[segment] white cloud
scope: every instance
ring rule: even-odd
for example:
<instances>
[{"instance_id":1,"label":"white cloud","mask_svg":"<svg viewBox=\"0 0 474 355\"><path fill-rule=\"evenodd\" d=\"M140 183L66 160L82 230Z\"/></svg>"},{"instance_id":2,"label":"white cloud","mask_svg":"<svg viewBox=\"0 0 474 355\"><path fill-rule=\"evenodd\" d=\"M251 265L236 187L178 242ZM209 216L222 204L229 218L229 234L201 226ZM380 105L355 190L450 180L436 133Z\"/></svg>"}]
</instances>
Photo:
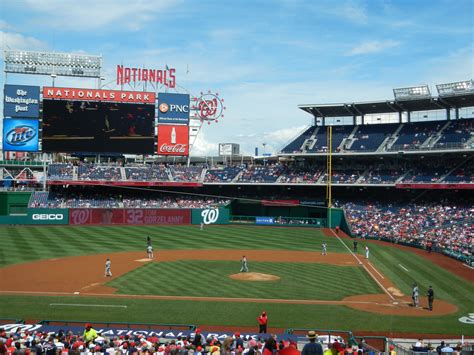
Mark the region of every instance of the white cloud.
<instances>
[{"instance_id":1,"label":"white cloud","mask_svg":"<svg viewBox=\"0 0 474 355\"><path fill-rule=\"evenodd\" d=\"M0 31L0 43L2 48L9 49L35 50L43 50L48 47L46 43L33 37L23 35L19 33L16 33Z\"/></svg>"},{"instance_id":2,"label":"white cloud","mask_svg":"<svg viewBox=\"0 0 474 355\"><path fill-rule=\"evenodd\" d=\"M192 149L190 153L191 156L217 156L218 154L218 145L217 143L213 143L206 140L205 133L201 130L194 143L192 147Z\"/></svg>"},{"instance_id":3,"label":"white cloud","mask_svg":"<svg viewBox=\"0 0 474 355\"><path fill-rule=\"evenodd\" d=\"M162 11L166 10L172 6L178 5L180 1L166 0L155 1L141 0L136 0L132 1L124 0L105 0L101 1L91 0L73 1L75 0L46 0L42 1L32 0L26 0L28 7L33 10L44 15L44 17L36 17L36 21L41 22L43 26L48 26L79 31L101 28L108 26L124 27L130 30L138 30L146 23L154 19Z\"/></svg>"},{"instance_id":4,"label":"white cloud","mask_svg":"<svg viewBox=\"0 0 474 355\"><path fill-rule=\"evenodd\" d=\"M374 40L372 41L367 41L363 42L350 50L351 51L347 54L352 56L356 55L360 55L378 53L397 46L401 43L398 41L390 40L386 40L380 41Z\"/></svg>"}]
</instances>

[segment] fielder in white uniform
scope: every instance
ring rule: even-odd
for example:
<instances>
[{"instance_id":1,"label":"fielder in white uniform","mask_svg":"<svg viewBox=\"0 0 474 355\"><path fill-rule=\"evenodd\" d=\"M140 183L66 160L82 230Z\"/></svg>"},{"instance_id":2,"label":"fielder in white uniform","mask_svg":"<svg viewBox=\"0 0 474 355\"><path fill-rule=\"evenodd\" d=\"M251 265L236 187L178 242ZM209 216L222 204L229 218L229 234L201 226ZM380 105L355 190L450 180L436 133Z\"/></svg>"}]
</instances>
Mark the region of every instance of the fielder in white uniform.
<instances>
[{"instance_id":1,"label":"fielder in white uniform","mask_svg":"<svg viewBox=\"0 0 474 355\"><path fill-rule=\"evenodd\" d=\"M110 277L112 276L111 267L111 262L109 258L107 258L105 264L105 277Z\"/></svg>"},{"instance_id":2,"label":"fielder in white uniform","mask_svg":"<svg viewBox=\"0 0 474 355\"><path fill-rule=\"evenodd\" d=\"M370 251L368 246L365 246L365 258L368 259L369 259L369 255Z\"/></svg>"}]
</instances>

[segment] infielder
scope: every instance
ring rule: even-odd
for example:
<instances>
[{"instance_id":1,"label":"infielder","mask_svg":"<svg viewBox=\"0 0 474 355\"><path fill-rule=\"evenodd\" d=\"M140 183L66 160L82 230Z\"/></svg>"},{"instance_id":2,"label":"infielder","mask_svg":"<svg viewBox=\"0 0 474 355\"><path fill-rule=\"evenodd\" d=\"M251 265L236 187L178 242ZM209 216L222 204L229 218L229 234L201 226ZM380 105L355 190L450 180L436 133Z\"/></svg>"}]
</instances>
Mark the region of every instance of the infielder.
<instances>
[{"instance_id":1,"label":"infielder","mask_svg":"<svg viewBox=\"0 0 474 355\"><path fill-rule=\"evenodd\" d=\"M105 277L110 277L112 276L111 269L111 262L109 258L107 258L105 264Z\"/></svg>"},{"instance_id":2,"label":"infielder","mask_svg":"<svg viewBox=\"0 0 474 355\"><path fill-rule=\"evenodd\" d=\"M326 243L322 243L322 255L327 255L327 245Z\"/></svg>"},{"instance_id":3,"label":"infielder","mask_svg":"<svg viewBox=\"0 0 474 355\"><path fill-rule=\"evenodd\" d=\"M369 255L370 251L368 246L366 244L365 249L365 258L368 259L369 259Z\"/></svg>"},{"instance_id":4,"label":"infielder","mask_svg":"<svg viewBox=\"0 0 474 355\"><path fill-rule=\"evenodd\" d=\"M249 272L248 267L246 256L243 256L241 260L241 267L240 272Z\"/></svg>"}]
</instances>

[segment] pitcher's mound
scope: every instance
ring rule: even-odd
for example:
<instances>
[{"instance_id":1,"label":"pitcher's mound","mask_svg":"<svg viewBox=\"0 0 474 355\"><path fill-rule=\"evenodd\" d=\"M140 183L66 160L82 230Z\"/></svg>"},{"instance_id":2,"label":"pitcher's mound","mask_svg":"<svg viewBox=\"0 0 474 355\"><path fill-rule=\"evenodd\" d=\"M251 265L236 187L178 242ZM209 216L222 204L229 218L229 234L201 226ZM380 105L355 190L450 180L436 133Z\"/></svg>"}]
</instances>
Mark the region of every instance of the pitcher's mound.
<instances>
[{"instance_id":1,"label":"pitcher's mound","mask_svg":"<svg viewBox=\"0 0 474 355\"><path fill-rule=\"evenodd\" d=\"M280 279L281 278L275 275L251 272L250 272L245 273L231 274L229 277L236 280L245 281L276 281Z\"/></svg>"}]
</instances>

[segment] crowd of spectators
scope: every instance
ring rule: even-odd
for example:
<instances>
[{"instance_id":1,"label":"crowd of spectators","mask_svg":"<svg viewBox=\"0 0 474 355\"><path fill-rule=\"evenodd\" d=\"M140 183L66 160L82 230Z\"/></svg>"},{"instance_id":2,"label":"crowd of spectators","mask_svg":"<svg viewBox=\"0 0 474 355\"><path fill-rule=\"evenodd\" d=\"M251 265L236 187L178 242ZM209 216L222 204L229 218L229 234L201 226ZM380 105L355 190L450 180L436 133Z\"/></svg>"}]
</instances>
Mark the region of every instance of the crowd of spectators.
<instances>
[{"instance_id":1,"label":"crowd of spectators","mask_svg":"<svg viewBox=\"0 0 474 355\"><path fill-rule=\"evenodd\" d=\"M72 163L56 163L52 164L48 164L48 179L55 180L72 180L73 178L73 171L74 167Z\"/></svg>"},{"instance_id":2,"label":"crowd of spectators","mask_svg":"<svg viewBox=\"0 0 474 355\"><path fill-rule=\"evenodd\" d=\"M289 169L285 169L278 181L280 183L316 183L322 175L322 169L316 167L312 168L295 168Z\"/></svg>"},{"instance_id":3,"label":"crowd of spectators","mask_svg":"<svg viewBox=\"0 0 474 355\"><path fill-rule=\"evenodd\" d=\"M280 163L272 163L266 165L244 164L207 168L203 166L167 165L152 165L130 166L124 167L109 165L80 164L77 168L77 180L139 181L150 182L154 181L167 182L242 183L279 183L324 184L327 180L326 172L323 166L314 166L302 167ZM404 166L376 164L368 167L361 163L349 166L334 165L332 173L332 183L337 184L393 184L398 181L404 183L474 183L474 172L469 162L451 161L426 160ZM70 164L51 164L48 168L48 178L54 180L72 180L74 175L74 166ZM25 176L25 178L32 178L32 176Z\"/></svg>"},{"instance_id":4,"label":"crowd of spectators","mask_svg":"<svg viewBox=\"0 0 474 355\"><path fill-rule=\"evenodd\" d=\"M147 166L140 165L142 166L130 167L125 168L126 179L136 181L169 181L169 177L167 169L164 165L145 165Z\"/></svg>"},{"instance_id":5,"label":"crowd of spectators","mask_svg":"<svg viewBox=\"0 0 474 355\"><path fill-rule=\"evenodd\" d=\"M239 182L246 182L259 183L257 182L266 183L272 183L276 182L285 169L283 164L270 164L268 165L250 165L246 167L243 167L242 172L238 179Z\"/></svg>"},{"instance_id":6,"label":"crowd of spectators","mask_svg":"<svg viewBox=\"0 0 474 355\"><path fill-rule=\"evenodd\" d=\"M170 171L173 181L180 182L197 182L201 180L201 176L203 171L203 166L190 166L170 165L169 167Z\"/></svg>"},{"instance_id":7,"label":"crowd of spectators","mask_svg":"<svg viewBox=\"0 0 474 355\"><path fill-rule=\"evenodd\" d=\"M230 203L230 200L210 197L174 195L165 196L132 194L116 194L90 190L86 190L79 192L35 192L30 200L29 207L32 208L206 208L214 206L224 206Z\"/></svg>"},{"instance_id":8,"label":"crowd of spectators","mask_svg":"<svg viewBox=\"0 0 474 355\"><path fill-rule=\"evenodd\" d=\"M472 254L474 230L474 207L470 204L457 204L433 203L396 205L376 203L366 203L362 204L350 202L339 206L344 208L350 225L355 236L363 238L374 238L426 248L430 247L434 250L438 250L464 260L469 260Z\"/></svg>"},{"instance_id":9,"label":"crowd of spectators","mask_svg":"<svg viewBox=\"0 0 474 355\"><path fill-rule=\"evenodd\" d=\"M113 180L115 181L122 180L121 171L120 167L116 166L103 165L89 164L83 164L78 167L78 176L79 180Z\"/></svg>"},{"instance_id":10,"label":"crowd of spectators","mask_svg":"<svg viewBox=\"0 0 474 355\"><path fill-rule=\"evenodd\" d=\"M313 331L309 331L304 342L299 343L296 338L288 339L281 339L276 335L269 334L256 337L243 337L238 331L224 337L219 337L215 334L210 334L206 337L199 328L189 335L177 336L173 339L160 337L154 334L150 335L140 334L113 335L109 336L106 332L96 331L91 324L87 324L84 332L72 331L67 329L54 332L49 332L38 330L30 331L19 328L8 331L0 327L0 354L20 354L24 355L37 354L56 355L60 354L81 355L101 354L114 355L138 354L171 355L277 355L320 354L327 353L340 355L351 354L367 354L375 349L367 345L363 339L357 343L354 338L346 342L340 337L333 336L330 340L327 336L320 337Z\"/></svg>"}]
</instances>

